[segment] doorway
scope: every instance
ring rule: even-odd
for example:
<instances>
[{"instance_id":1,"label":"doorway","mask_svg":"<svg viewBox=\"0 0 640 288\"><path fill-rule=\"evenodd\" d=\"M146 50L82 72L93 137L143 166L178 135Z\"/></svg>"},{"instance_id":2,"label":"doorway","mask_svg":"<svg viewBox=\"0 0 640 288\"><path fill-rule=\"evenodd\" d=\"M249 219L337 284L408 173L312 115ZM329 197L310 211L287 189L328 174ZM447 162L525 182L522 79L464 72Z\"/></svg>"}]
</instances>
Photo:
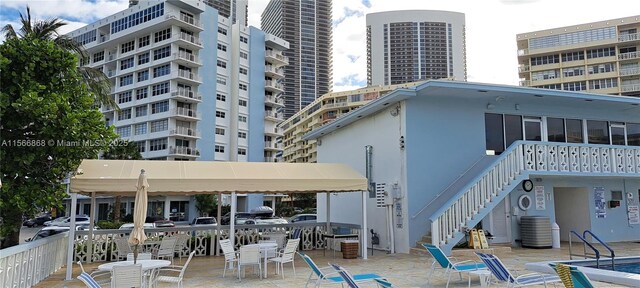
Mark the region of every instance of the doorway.
<instances>
[{"instance_id":1,"label":"doorway","mask_svg":"<svg viewBox=\"0 0 640 288\"><path fill-rule=\"evenodd\" d=\"M491 243L511 243L511 234L510 201L509 197L507 196L499 203L496 206L489 215L489 222L487 226L482 225L484 226L486 231L487 229L493 236Z\"/></svg>"},{"instance_id":2,"label":"doorway","mask_svg":"<svg viewBox=\"0 0 640 288\"><path fill-rule=\"evenodd\" d=\"M589 190L585 187L554 187L554 192L555 214L556 222L560 228L560 237L561 241L568 241L570 231L574 230L580 234L585 230L590 229L589 204Z\"/></svg>"}]
</instances>

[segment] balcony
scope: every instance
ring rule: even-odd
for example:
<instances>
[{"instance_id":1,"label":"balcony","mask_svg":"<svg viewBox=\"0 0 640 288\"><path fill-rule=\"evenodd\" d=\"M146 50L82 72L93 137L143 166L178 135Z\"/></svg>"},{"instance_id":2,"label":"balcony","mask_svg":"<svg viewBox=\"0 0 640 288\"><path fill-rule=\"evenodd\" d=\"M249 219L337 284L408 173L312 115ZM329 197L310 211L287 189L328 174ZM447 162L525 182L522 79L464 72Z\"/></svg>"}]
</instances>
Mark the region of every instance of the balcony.
<instances>
[{"instance_id":1,"label":"balcony","mask_svg":"<svg viewBox=\"0 0 640 288\"><path fill-rule=\"evenodd\" d=\"M197 110L180 107L172 110L172 115L179 118L186 120L199 120L199 114L195 111Z\"/></svg>"},{"instance_id":2,"label":"balcony","mask_svg":"<svg viewBox=\"0 0 640 288\"><path fill-rule=\"evenodd\" d=\"M170 146L169 149L169 154L172 155L182 156L199 157L200 153L198 149L190 147L179 146L177 147Z\"/></svg>"},{"instance_id":3,"label":"balcony","mask_svg":"<svg viewBox=\"0 0 640 288\"><path fill-rule=\"evenodd\" d=\"M531 81L529 80L520 80L519 82L519 86L530 87L531 85Z\"/></svg>"},{"instance_id":4,"label":"balcony","mask_svg":"<svg viewBox=\"0 0 640 288\"><path fill-rule=\"evenodd\" d=\"M265 141L265 150L270 151L282 151L281 144L274 141Z\"/></svg>"},{"instance_id":5,"label":"balcony","mask_svg":"<svg viewBox=\"0 0 640 288\"><path fill-rule=\"evenodd\" d=\"M284 107L283 99L275 97L276 96L265 96L265 104L268 104L266 105L271 106Z\"/></svg>"},{"instance_id":6,"label":"balcony","mask_svg":"<svg viewBox=\"0 0 640 288\"><path fill-rule=\"evenodd\" d=\"M530 70L530 65L519 65L518 69L520 73L529 72Z\"/></svg>"},{"instance_id":7,"label":"balcony","mask_svg":"<svg viewBox=\"0 0 640 288\"><path fill-rule=\"evenodd\" d=\"M277 113L273 111L265 111L265 119L268 120L275 121L279 122L283 120L283 119L280 118L280 114Z\"/></svg>"},{"instance_id":8,"label":"balcony","mask_svg":"<svg viewBox=\"0 0 640 288\"><path fill-rule=\"evenodd\" d=\"M175 127L177 128L171 130L170 133L171 136L178 136L196 138L200 138L198 135L196 130L191 128L183 127Z\"/></svg>"},{"instance_id":9,"label":"balcony","mask_svg":"<svg viewBox=\"0 0 640 288\"><path fill-rule=\"evenodd\" d=\"M628 84L624 85L621 85L621 92L625 93L626 92L635 92L640 91L640 84Z\"/></svg>"},{"instance_id":10,"label":"balcony","mask_svg":"<svg viewBox=\"0 0 640 288\"><path fill-rule=\"evenodd\" d=\"M635 66L623 68L619 70L619 75L622 76L631 76L640 74L640 67L639 65L635 65Z\"/></svg>"},{"instance_id":11,"label":"balcony","mask_svg":"<svg viewBox=\"0 0 640 288\"><path fill-rule=\"evenodd\" d=\"M177 63L184 65L191 65L202 66L202 64L197 60L199 60L194 54L185 52L186 51L180 51L177 53L173 53L173 59L177 61Z\"/></svg>"},{"instance_id":12,"label":"balcony","mask_svg":"<svg viewBox=\"0 0 640 288\"><path fill-rule=\"evenodd\" d=\"M264 131L265 136L280 137L284 136L283 135L282 130L279 128L274 128L272 129L268 129Z\"/></svg>"},{"instance_id":13,"label":"balcony","mask_svg":"<svg viewBox=\"0 0 640 288\"><path fill-rule=\"evenodd\" d=\"M265 75L272 78L279 79L283 78L284 77L283 70L282 68L277 68L272 65L266 65L265 68Z\"/></svg>"},{"instance_id":14,"label":"balcony","mask_svg":"<svg viewBox=\"0 0 640 288\"><path fill-rule=\"evenodd\" d=\"M106 74L108 78L111 78L115 76L116 72L115 70L108 70Z\"/></svg>"},{"instance_id":15,"label":"balcony","mask_svg":"<svg viewBox=\"0 0 640 288\"><path fill-rule=\"evenodd\" d=\"M518 56L522 56L530 54L529 53L529 49L519 49L518 52Z\"/></svg>"},{"instance_id":16,"label":"balcony","mask_svg":"<svg viewBox=\"0 0 640 288\"><path fill-rule=\"evenodd\" d=\"M273 51L265 51L265 57L268 62L273 63L281 65L287 65L289 64L288 57L285 56L279 53L277 53Z\"/></svg>"},{"instance_id":17,"label":"balcony","mask_svg":"<svg viewBox=\"0 0 640 288\"><path fill-rule=\"evenodd\" d=\"M266 82L265 80L265 89L268 91L279 93L280 93L284 92L284 88L282 84L278 83L275 81L271 80L267 80Z\"/></svg>"},{"instance_id":18,"label":"balcony","mask_svg":"<svg viewBox=\"0 0 640 288\"><path fill-rule=\"evenodd\" d=\"M177 74L177 77L194 82L196 84L200 84L202 83L200 77L199 77L194 73L190 72L186 70L179 70Z\"/></svg>"},{"instance_id":19,"label":"balcony","mask_svg":"<svg viewBox=\"0 0 640 288\"><path fill-rule=\"evenodd\" d=\"M198 103L202 101L202 97L201 94L193 92L193 91L183 88L179 88L176 90L171 92L171 96L172 98L176 98L185 102L190 103Z\"/></svg>"},{"instance_id":20,"label":"balcony","mask_svg":"<svg viewBox=\"0 0 640 288\"><path fill-rule=\"evenodd\" d=\"M202 44L199 38L200 37L195 36L182 32L181 32L177 35L178 37L178 39L187 42L187 43L194 48L202 48Z\"/></svg>"},{"instance_id":21,"label":"balcony","mask_svg":"<svg viewBox=\"0 0 640 288\"><path fill-rule=\"evenodd\" d=\"M618 41L621 42L636 41L640 39L640 33L633 33L635 34L631 34L621 35L619 36Z\"/></svg>"},{"instance_id":22,"label":"balcony","mask_svg":"<svg viewBox=\"0 0 640 288\"><path fill-rule=\"evenodd\" d=\"M102 43L108 41L110 39L110 35L101 35L99 38L99 39L98 43Z\"/></svg>"},{"instance_id":23,"label":"balcony","mask_svg":"<svg viewBox=\"0 0 640 288\"><path fill-rule=\"evenodd\" d=\"M165 16L165 19L170 20L172 19L192 26L195 28L199 28L197 29L203 31L203 27L201 23L193 17L181 14L179 15L173 14L169 14Z\"/></svg>"},{"instance_id":24,"label":"balcony","mask_svg":"<svg viewBox=\"0 0 640 288\"><path fill-rule=\"evenodd\" d=\"M621 60L625 60L636 59L640 58L640 53L639 51L635 51L635 52L622 53L618 55L618 59Z\"/></svg>"}]
</instances>

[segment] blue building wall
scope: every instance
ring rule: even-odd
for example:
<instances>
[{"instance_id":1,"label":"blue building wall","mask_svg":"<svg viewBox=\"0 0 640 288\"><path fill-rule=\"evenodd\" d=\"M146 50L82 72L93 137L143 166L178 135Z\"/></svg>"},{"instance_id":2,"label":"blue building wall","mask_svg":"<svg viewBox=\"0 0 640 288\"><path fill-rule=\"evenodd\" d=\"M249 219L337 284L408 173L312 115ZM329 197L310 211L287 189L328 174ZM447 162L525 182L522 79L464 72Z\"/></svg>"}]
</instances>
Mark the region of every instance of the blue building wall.
<instances>
[{"instance_id":1,"label":"blue building wall","mask_svg":"<svg viewBox=\"0 0 640 288\"><path fill-rule=\"evenodd\" d=\"M202 78L202 83L199 87L199 91L202 96L202 101L198 106L198 112L202 119L198 123L198 131L202 137L197 142L197 147L200 153L199 161L215 161L215 133L216 119L215 115L216 107L216 96L217 84L216 80L217 74L217 53L218 33L213 33L210 31L217 31L218 25L218 11L210 6L206 5L206 10L201 15L201 21L205 31L200 33L200 37L203 44L203 48L199 53L199 57L204 65L198 70L199 74Z\"/></svg>"},{"instance_id":2,"label":"blue building wall","mask_svg":"<svg viewBox=\"0 0 640 288\"><path fill-rule=\"evenodd\" d=\"M250 67L249 72L249 118L248 120L249 134L247 139L248 143L248 162L264 162L264 147L265 107L265 57L265 33L254 27L249 27L250 34L249 41L249 63ZM247 208L251 208L263 205L264 195L249 194L247 197Z\"/></svg>"}]
</instances>

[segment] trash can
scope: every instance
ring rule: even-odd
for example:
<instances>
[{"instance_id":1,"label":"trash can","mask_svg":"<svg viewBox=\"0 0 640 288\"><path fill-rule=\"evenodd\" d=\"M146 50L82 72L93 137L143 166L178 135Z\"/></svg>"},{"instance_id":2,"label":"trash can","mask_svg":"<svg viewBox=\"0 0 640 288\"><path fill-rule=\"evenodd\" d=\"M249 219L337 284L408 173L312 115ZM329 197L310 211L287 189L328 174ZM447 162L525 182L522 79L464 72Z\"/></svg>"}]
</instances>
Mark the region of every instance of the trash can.
<instances>
[{"instance_id":1,"label":"trash can","mask_svg":"<svg viewBox=\"0 0 640 288\"><path fill-rule=\"evenodd\" d=\"M343 258L346 259L354 259L358 257L359 241L357 240L346 240L342 241L340 246L343 254Z\"/></svg>"}]
</instances>

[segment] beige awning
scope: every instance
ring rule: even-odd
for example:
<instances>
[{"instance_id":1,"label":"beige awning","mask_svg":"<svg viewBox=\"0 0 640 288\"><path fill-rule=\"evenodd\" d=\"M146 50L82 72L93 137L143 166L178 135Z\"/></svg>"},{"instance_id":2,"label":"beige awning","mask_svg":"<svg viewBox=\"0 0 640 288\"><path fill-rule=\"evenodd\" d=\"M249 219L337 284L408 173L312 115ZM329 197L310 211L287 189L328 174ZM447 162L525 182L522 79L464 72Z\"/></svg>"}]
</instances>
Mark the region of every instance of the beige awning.
<instances>
[{"instance_id":1,"label":"beige awning","mask_svg":"<svg viewBox=\"0 0 640 288\"><path fill-rule=\"evenodd\" d=\"M94 192L99 195L135 195L138 177L141 169L145 169L148 176L149 195L177 195L225 192L254 193L289 193L346 192L367 190L367 179L355 170L343 164L315 163L275 163L241 162L177 161L121 160L83 160L76 176L71 179L71 191L86 194Z\"/></svg>"}]
</instances>

